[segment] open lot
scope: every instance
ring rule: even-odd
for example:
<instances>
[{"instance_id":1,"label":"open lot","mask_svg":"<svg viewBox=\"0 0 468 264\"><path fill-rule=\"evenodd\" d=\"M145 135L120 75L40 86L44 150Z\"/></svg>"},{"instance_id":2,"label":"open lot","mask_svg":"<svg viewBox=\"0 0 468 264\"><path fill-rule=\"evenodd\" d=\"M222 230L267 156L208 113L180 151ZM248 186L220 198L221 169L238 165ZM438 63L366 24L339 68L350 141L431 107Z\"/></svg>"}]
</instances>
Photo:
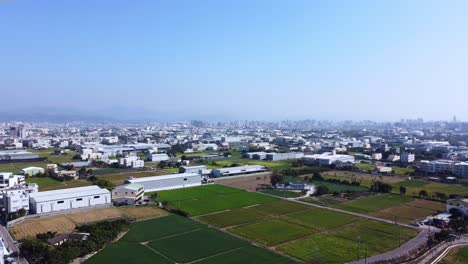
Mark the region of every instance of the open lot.
<instances>
[{"instance_id":1,"label":"open lot","mask_svg":"<svg viewBox=\"0 0 468 264\"><path fill-rule=\"evenodd\" d=\"M129 231L122 239L106 248L85 262L88 263L123 263L159 263L239 263L280 264L295 263L294 261L272 252L252 245L246 241L239 239L217 230L210 228L203 224L175 215L172 215L161 218L138 222L132 224Z\"/></svg>"},{"instance_id":2,"label":"open lot","mask_svg":"<svg viewBox=\"0 0 468 264\"><path fill-rule=\"evenodd\" d=\"M0 163L0 172L10 172L15 174L19 174L21 169L28 167L40 167L45 168L48 163L45 161L35 161L31 162L4 163Z\"/></svg>"},{"instance_id":3,"label":"open lot","mask_svg":"<svg viewBox=\"0 0 468 264\"><path fill-rule=\"evenodd\" d=\"M132 206L127 206L123 207L118 207L118 210L129 216L137 221L150 219L164 216L168 214L168 212L157 207L151 206L142 206L138 207Z\"/></svg>"},{"instance_id":4,"label":"open lot","mask_svg":"<svg viewBox=\"0 0 468 264\"><path fill-rule=\"evenodd\" d=\"M203 186L173 190L163 191L157 192L158 196L157 201L167 201L174 207L184 211L193 216L201 215L225 210L229 209L233 209L270 202L277 200L276 198L253 192L249 192L242 190L220 185L207 185Z\"/></svg>"},{"instance_id":5,"label":"open lot","mask_svg":"<svg viewBox=\"0 0 468 264\"><path fill-rule=\"evenodd\" d=\"M93 185L92 184L92 182L85 180L80 180L64 181L62 182L51 178L47 178L31 177L26 180L27 183L37 183L39 186L39 191L45 191L61 189L80 187Z\"/></svg>"}]
</instances>

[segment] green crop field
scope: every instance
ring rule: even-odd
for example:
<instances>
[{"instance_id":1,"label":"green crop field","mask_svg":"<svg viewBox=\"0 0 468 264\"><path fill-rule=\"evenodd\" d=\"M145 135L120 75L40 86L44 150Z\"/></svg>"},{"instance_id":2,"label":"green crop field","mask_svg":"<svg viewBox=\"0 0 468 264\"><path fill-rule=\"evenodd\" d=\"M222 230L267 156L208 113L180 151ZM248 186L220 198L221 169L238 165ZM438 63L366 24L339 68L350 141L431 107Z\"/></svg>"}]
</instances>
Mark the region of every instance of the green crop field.
<instances>
[{"instance_id":1,"label":"green crop field","mask_svg":"<svg viewBox=\"0 0 468 264\"><path fill-rule=\"evenodd\" d=\"M60 184L61 182L55 179L48 177L30 177L30 178L25 179L26 183L37 183L40 189L44 188L48 186Z\"/></svg>"},{"instance_id":2,"label":"green crop field","mask_svg":"<svg viewBox=\"0 0 468 264\"><path fill-rule=\"evenodd\" d=\"M85 262L88 264L101 263L169 263L173 264L178 263L224 263L241 264L246 262L264 264L287 264L296 262L275 253L252 245L246 241L240 239L189 219L174 215L164 217L131 224L129 232L121 239L98 253Z\"/></svg>"},{"instance_id":3,"label":"green crop field","mask_svg":"<svg viewBox=\"0 0 468 264\"><path fill-rule=\"evenodd\" d=\"M367 214L379 211L388 208L398 206L405 203L410 202L414 200L414 198L407 196L398 195L390 194L384 194L386 195L381 195L360 199L346 203L336 205L333 207L344 210L358 213Z\"/></svg>"},{"instance_id":4,"label":"green crop field","mask_svg":"<svg viewBox=\"0 0 468 264\"><path fill-rule=\"evenodd\" d=\"M360 219L360 218L347 214L340 213L324 209L312 208L312 209L287 215L289 221L298 223L302 225L307 226L316 230L323 230L345 225L351 223Z\"/></svg>"},{"instance_id":5,"label":"green crop field","mask_svg":"<svg viewBox=\"0 0 468 264\"><path fill-rule=\"evenodd\" d=\"M394 166L392 168L392 173L399 175L404 175L409 174L415 172L415 169L411 168L406 168Z\"/></svg>"},{"instance_id":6,"label":"green crop field","mask_svg":"<svg viewBox=\"0 0 468 264\"><path fill-rule=\"evenodd\" d=\"M320 197L308 197L300 200L308 203L315 204L325 206L332 206L340 204L344 202L344 201L337 198L324 196Z\"/></svg>"},{"instance_id":7,"label":"green crop field","mask_svg":"<svg viewBox=\"0 0 468 264\"><path fill-rule=\"evenodd\" d=\"M354 165L356 166L356 167L362 170L372 171L376 169L376 166L372 164L363 163L359 163Z\"/></svg>"},{"instance_id":8,"label":"green crop field","mask_svg":"<svg viewBox=\"0 0 468 264\"><path fill-rule=\"evenodd\" d=\"M448 196L451 194L455 194L459 195L464 196L468 195L468 188L465 186L457 184L451 184L431 182L422 180L412 179L413 180L408 180L401 183L401 185L407 188L406 194L413 195L418 195L420 190L426 190L430 195L438 192L446 194ZM395 187L393 188L397 190L399 188Z\"/></svg>"},{"instance_id":9,"label":"green crop field","mask_svg":"<svg viewBox=\"0 0 468 264\"><path fill-rule=\"evenodd\" d=\"M255 207L246 208L236 209L218 213L205 215L205 216L198 217L199 220L211 225L215 226L219 228L224 228L253 222L262 220L270 216L262 212L255 209Z\"/></svg>"},{"instance_id":10,"label":"green crop field","mask_svg":"<svg viewBox=\"0 0 468 264\"><path fill-rule=\"evenodd\" d=\"M235 234L242 236L259 243L267 246L271 246L290 241L306 236L314 232L314 230L303 226L287 222L282 220L276 219L271 219L269 220L263 221L230 229L229 231Z\"/></svg>"},{"instance_id":11,"label":"green crop field","mask_svg":"<svg viewBox=\"0 0 468 264\"><path fill-rule=\"evenodd\" d=\"M260 192L276 196L286 198L295 198L299 197L304 196L304 194L300 192L295 192L282 190L270 189L264 189L266 190L261 190Z\"/></svg>"},{"instance_id":12,"label":"green crop field","mask_svg":"<svg viewBox=\"0 0 468 264\"><path fill-rule=\"evenodd\" d=\"M38 161L40 162L29 162L9 163L0 163L0 172L10 172L16 174L20 173L21 169L23 169L29 167L38 167L45 168L47 164L47 162L42 162Z\"/></svg>"},{"instance_id":13,"label":"green crop field","mask_svg":"<svg viewBox=\"0 0 468 264\"><path fill-rule=\"evenodd\" d=\"M400 227L393 225L379 222L362 220L338 229L333 230L325 234L320 234L288 244L278 249L279 251L304 261L316 261L322 263L342 263L349 262L369 256L384 253L397 247L416 235L417 231L412 229Z\"/></svg>"},{"instance_id":14,"label":"green crop field","mask_svg":"<svg viewBox=\"0 0 468 264\"><path fill-rule=\"evenodd\" d=\"M172 190L158 192L158 201L167 201L174 207L184 211L193 216L201 215L225 210L230 209L235 209L274 201L279 200L273 197L261 194L219 185L208 185L204 186Z\"/></svg>"},{"instance_id":15,"label":"green crop field","mask_svg":"<svg viewBox=\"0 0 468 264\"><path fill-rule=\"evenodd\" d=\"M367 187L361 186L357 186L342 184L333 183L324 181L313 181L312 183L317 186L323 186L327 187L330 192L336 192L340 193L347 192L360 192L367 191L370 189Z\"/></svg>"},{"instance_id":16,"label":"green crop field","mask_svg":"<svg viewBox=\"0 0 468 264\"><path fill-rule=\"evenodd\" d=\"M247 224L253 222L257 222L268 218L277 217L283 215L301 211L307 210L311 207L300 204L281 200L278 201L266 203L256 206L245 208L226 211L202 216L197 218L202 221L211 225L221 228L229 227Z\"/></svg>"}]
</instances>

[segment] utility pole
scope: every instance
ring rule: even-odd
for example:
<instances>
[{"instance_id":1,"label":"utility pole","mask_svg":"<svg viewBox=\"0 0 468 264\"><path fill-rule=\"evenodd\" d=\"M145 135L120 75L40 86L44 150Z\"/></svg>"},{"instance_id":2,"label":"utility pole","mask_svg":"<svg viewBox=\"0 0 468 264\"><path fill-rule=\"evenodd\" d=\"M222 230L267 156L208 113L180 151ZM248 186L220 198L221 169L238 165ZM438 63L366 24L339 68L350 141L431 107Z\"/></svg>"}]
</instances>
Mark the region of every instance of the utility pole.
<instances>
[{"instance_id":1,"label":"utility pole","mask_svg":"<svg viewBox=\"0 0 468 264\"><path fill-rule=\"evenodd\" d=\"M360 258L360 249L361 237L360 235L356 238L358 239L357 243L358 241L357 254L357 260L361 259Z\"/></svg>"}]
</instances>

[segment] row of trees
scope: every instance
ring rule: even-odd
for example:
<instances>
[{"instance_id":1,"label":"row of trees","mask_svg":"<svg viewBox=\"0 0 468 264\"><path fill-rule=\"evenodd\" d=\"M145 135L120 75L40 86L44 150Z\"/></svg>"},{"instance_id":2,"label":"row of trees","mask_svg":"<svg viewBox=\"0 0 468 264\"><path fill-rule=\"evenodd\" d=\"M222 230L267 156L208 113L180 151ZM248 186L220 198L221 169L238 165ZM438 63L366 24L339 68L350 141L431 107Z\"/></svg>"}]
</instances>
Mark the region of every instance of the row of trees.
<instances>
[{"instance_id":1,"label":"row of trees","mask_svg":"<svg viewBox=\"0 0 468 264\"><path fill-rule=\"evenodd\" d=\"M88 239L83 241L67 241L58 246L52 246L47 243L47 240L56 236L56 233L49 232L44 234L37 235L36 238L22 240L21 249L23 254L31 264L66 264L71 262L75 259L99 250L104 247L104 245L112 241L122 232L128 229L130 223L126 220L118 220L111 222L103 222L91 225L86 225L78 227L79 232L89 233L90 235Z\"/></svg>"}]
</instances>

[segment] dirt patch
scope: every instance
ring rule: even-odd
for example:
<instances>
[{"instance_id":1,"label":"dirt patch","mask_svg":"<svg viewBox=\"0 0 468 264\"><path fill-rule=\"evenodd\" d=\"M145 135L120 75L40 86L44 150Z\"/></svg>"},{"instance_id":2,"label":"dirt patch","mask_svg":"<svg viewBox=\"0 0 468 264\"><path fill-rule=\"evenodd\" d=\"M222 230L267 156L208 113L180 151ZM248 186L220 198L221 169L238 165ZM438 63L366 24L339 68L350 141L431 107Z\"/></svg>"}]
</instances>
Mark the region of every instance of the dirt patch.
<instances>
[{"instance_id":1,"label":"dirt patch","mask_svg":"<svg viewBox=\"0 0 468 264\"><path fill-rule=\"evenodd\" d=\"M128 215L137 220L143 220L155 218L167 215L169 213L168 212L159 208L150 206L140 206L136 207L122 207L118 208L120 211L127 215Z\"/></svg>"},{"instance_id":2,"label":"dirt patch","mask_svg":"<svg viewBox=\"0 0 468 264\"><path fill-rule=\"evenodd\" d=\"M216 183L226 185L232 187L248 190L253 191L255 191L259 186L264 185L269 185L270 183L270 176L269 174L265 174L263 175L253 175L233 178L223 179L216 179Z\"/></svg>"}]
</instances>

